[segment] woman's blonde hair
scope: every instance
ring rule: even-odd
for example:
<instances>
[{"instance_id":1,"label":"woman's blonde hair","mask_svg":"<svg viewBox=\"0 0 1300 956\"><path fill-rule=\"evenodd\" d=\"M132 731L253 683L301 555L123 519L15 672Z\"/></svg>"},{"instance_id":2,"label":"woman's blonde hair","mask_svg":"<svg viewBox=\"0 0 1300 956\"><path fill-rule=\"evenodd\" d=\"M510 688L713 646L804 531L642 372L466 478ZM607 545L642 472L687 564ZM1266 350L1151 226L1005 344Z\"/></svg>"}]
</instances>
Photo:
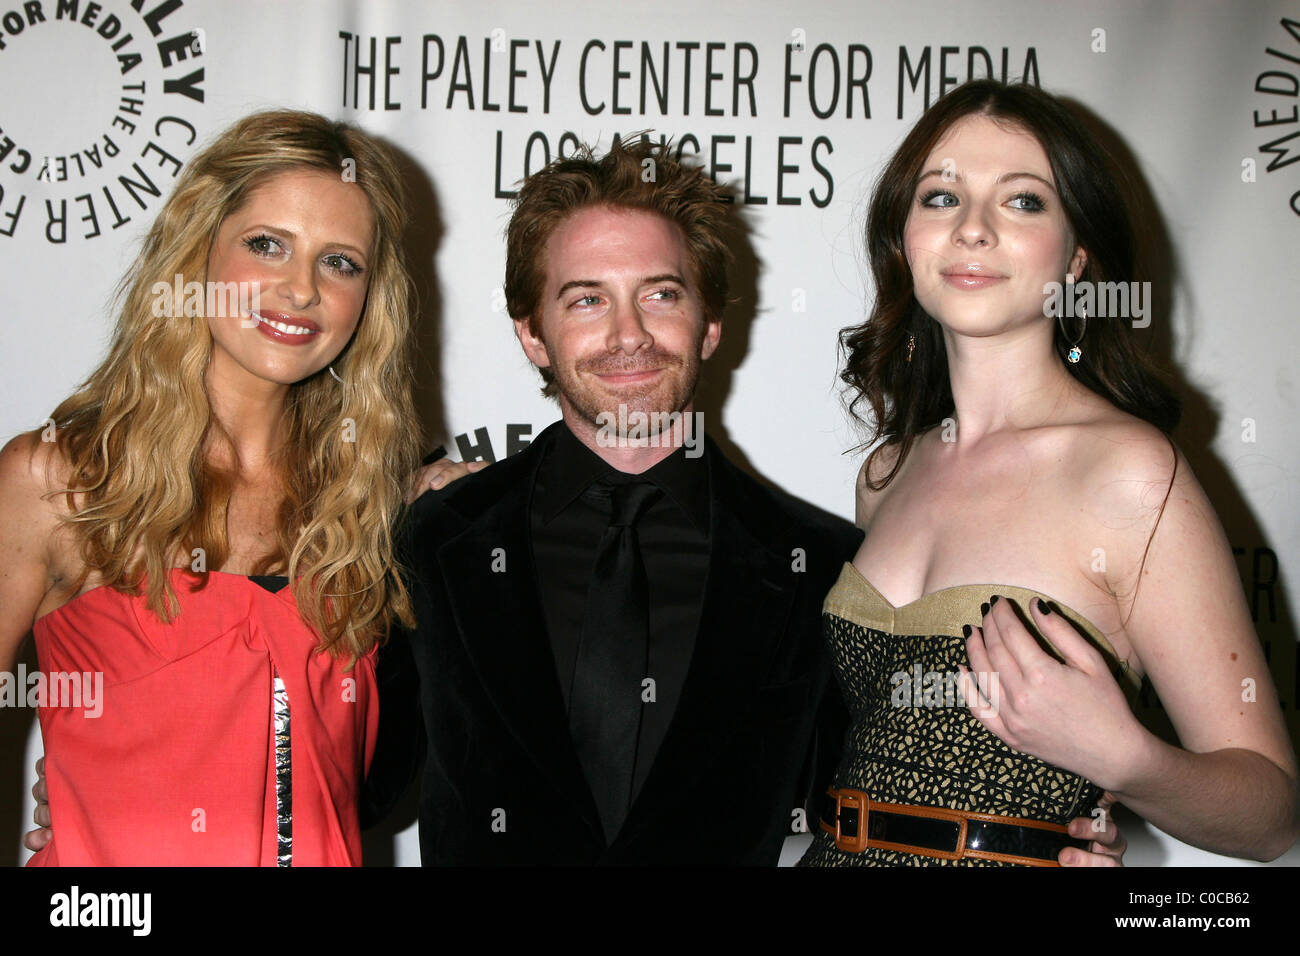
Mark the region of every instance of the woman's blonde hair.
<instances>
[{"instance_id":1,"label":"woman's blonde hair","mask_svg":"<svg viewBox=\"0 0 1300 956\"><path fill-rule=\"evenodd\" d=\"M411 397L413 296L400 245L406 218L400 174L388 150L363 132L312 113L277 110L251 115L224 132L185 168L119 291L125 298L107 359L53 414L58 446L69 466L67 521L86 561L84 576L95 570L107 585L133 595L145 586L148 607L166 621L177 612L170 571L177 559L190 561L195 587L206 585L206 568L219 568L230 552L226 521L233 474L209 460L210 447L230 441L213 414L204 381L212 346L206 317L176 300L157 309L153 287L180 276L206 283L209 248L224 218L272 175L302 169L327 171L362 188L374 213L375 227L367 299L355 335L332 365L342 383L324 371L291 386L285 410L287 438L276 459L285 494L277 517L277 547L253 571L286 567L301 615L331 654L355 658L371 648L395 619L413 625L410 600L395 566L392 530L403 500L404 480L418 460L419 429Z\"/></svg>"}]
</instances>

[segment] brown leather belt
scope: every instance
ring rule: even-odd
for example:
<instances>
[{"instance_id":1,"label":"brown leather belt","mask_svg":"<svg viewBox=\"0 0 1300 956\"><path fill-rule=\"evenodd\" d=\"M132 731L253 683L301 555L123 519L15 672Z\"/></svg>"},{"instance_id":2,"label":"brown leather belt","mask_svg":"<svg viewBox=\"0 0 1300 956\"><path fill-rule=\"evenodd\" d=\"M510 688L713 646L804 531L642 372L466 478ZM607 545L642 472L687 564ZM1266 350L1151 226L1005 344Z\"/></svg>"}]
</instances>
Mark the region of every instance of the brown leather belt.
<instances>
[{"instance_id":1,"label":"brown leather belt","mask_svg":"<svg viewBox=\"0 0 1300 956\"><path fill-rule=\"evenodd\" d=\"M977 859L1033 866L1058 866L1057 857L1061 849L1072 846L1087 851L1090 842L1069 838L1067 826L1028 819L940 808L905 805L873 801L863 791L829 788L823 800L820 828L834 837L837 849L858 854L868 847L905 852L945 860Z\"/></svg>"}]
</instances>

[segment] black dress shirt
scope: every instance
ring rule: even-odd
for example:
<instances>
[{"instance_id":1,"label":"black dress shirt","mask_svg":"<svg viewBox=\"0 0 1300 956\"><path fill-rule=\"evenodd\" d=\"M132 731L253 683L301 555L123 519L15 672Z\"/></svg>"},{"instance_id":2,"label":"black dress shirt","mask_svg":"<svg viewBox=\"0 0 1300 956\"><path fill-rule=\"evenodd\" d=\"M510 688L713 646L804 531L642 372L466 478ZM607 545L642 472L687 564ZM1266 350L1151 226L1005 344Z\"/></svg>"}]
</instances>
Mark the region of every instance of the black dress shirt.
<instances>
[{"instance_id":1,"label":"black dress shirt","mask_svg":"<svg viewBox=\"0 0 1300 956\"><path fill-rule=\"evenodd\" d=\"M654 682L654 700L643 707L633 783L633 796L640 790L673 717L690 664L699 624L709 557L709 484L704 457L687 458L683 447L639 476L665 492L637 522L637 534L645 567L649 597L649 676ZM540 465L530 507L531 540L548 634L567 711L581 635L587 592L598 547L609 521L608 502L585 492L594 481L617 471L582 443L566 426L562 426L552 451Z\"/></svg>"}]
</instances>

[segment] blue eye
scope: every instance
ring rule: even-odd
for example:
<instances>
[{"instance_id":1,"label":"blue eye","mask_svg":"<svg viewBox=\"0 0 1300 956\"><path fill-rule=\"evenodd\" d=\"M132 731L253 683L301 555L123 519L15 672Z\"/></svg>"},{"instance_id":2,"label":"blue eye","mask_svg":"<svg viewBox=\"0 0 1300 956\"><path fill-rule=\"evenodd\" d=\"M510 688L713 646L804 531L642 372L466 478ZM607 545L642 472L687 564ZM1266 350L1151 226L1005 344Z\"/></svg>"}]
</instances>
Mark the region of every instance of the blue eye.
<instances>
[{"instance_id":1,"label":"blue eye","mask_svg":"<svg viewBox=\"0 0 1300 956\"><path fill-rule=\"evenodd\" d=\"M649 297L663 297L670 300L675 300L679 298L680 294L677 290L669 288L664 288L651 293Z\"/></svg>"},{"instance_id":2,"label":"blue eye","mask_svg":"<svg viewBox=\"0 0 1300 956\"><path fill-rule=\"evenodd\" d=\"M934 208L951 208L958 204L957 197L952 193L946 190L937 189L933 189L922 195L919 200L919 205L923 207ZM937 204L932 201L939 198L943 198L952 201Z\"/></svg>"},{"instance_id":3,"label":"blue eye","mask_svg":"<svg viewBox=\"0 0 1300 956\"><path fill-rule=\"evenodd\" d=\"M1010 201L1012 203L1024 203L1024 205L1017 205L1013 207L1023 211L1038 212L1045 210L1045 203L1041 197L1031 192L1022 192L1014 196Z\"/></svg>"}]
</instances>

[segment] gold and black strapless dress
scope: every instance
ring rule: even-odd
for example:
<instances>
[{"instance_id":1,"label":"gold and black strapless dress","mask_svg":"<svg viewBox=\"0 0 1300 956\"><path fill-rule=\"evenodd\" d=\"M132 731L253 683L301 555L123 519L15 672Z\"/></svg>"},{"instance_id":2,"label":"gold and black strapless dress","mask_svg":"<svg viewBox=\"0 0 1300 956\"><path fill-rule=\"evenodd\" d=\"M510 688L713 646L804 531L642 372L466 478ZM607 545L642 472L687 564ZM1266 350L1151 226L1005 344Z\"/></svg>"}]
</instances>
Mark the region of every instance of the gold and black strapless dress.
<instances>
[{"instance_id":1,"label":"gold and black strapless dress","mask_svg":"<svg viewBox=\"0 0 1300 956\"><path fill-rule=\"evenodd\" d=\"M1082 777L1012 749L985 728L961 701L957 665L970 667L962 625L981 625L981 605L995 594L1013 602L1031 633L1036 633L1027 603L1038 596L1079 630L1111 663L1114 675L1131 699L1141 682L1096 628L1076 612L1033 590L1005 585L966 585L936 591L902 607L894 607L850 564L846 564L823 605L823 624L835 673L852 719L833 784L835 791L860 792L869 802L956 811L1064 825L1076 817L1091 815L1101 789ZM839 866L1008 865L1001 860L946 854L935 856L869 845L857 852L869 834L874 842L912 843L898 838L879 840L867 806L867 826L859 840L837 839L814 819L809 824L816 837L799 865ZM988 846L1042 832L1029 827L1015 828L970 822L971 846L978 825ZM896 835L913 830L914 817L881 812L878 824L883 839L887 822ZM830 820L847 820L843 807L831 801ZM944 824L923 820L921 830L943 830ZM851 823L855 833L860 820L854 797ZM967 824L961 823L962 840L967 838ZM947 824L955 834L960 824Z\"/></svg>"}]
</instances>

